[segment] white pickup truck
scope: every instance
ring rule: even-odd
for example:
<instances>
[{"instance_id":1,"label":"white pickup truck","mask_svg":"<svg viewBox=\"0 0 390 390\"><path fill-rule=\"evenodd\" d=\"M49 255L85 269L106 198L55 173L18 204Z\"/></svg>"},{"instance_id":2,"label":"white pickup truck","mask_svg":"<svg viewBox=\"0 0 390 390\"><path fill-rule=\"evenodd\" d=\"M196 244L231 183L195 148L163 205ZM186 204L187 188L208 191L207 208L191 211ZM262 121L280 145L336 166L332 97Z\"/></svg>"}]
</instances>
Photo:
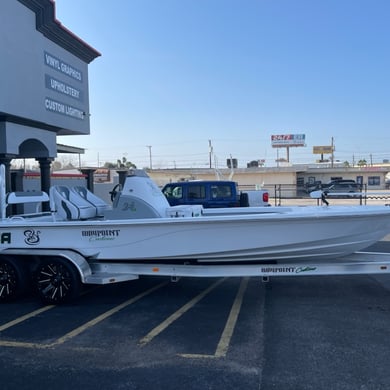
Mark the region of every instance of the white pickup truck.
<instances>
[{"instance_id":1,"label":"white pickup truck","mask_svg":"<svg viewBox=\"0 0 390 390\"><path fill-rule=\"evenodd\" d=\"M271 206L269 202L269 191L265 189L261 189L263 190L249 190L244 192L244 195L246 192L248 199L248 206L251 207L260 207Z\"/></svg>"}]
</instances>

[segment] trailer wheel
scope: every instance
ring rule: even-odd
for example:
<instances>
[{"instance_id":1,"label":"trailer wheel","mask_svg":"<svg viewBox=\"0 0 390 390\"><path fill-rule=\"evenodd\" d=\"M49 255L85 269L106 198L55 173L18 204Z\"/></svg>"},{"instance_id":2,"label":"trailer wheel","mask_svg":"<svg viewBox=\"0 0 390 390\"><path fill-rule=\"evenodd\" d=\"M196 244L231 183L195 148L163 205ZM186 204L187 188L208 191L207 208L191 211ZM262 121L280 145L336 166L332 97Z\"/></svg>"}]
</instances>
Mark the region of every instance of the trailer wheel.
<instances>
[{"instance_id":1,"label":"trailer wheel","mask_svg":"<svg viewBox=\"0 0 390 390\"><path fill-rule=\"evenodd\" d=\"M58 304L72 301L79 296L81 288L81 281L78 272L75 268L69 261L59 258L54 258L49 260L43 260L41 264L38 266L35 278L35 282L37 287L38 293L43 302L50 304Z\"/></svg>"},{"instance_id":2,"label":"trailer wheel","mask_svg":"<svg viewBox=\"0 0 390 390\"><path fill-rule=\"evenodd\" d=\"M16 298L22 294L27 289L28 283L28 274L27 267L20 261L11 257L0 257L0 302L4 302L9 301Z\"/></svg>"}]
</instances>

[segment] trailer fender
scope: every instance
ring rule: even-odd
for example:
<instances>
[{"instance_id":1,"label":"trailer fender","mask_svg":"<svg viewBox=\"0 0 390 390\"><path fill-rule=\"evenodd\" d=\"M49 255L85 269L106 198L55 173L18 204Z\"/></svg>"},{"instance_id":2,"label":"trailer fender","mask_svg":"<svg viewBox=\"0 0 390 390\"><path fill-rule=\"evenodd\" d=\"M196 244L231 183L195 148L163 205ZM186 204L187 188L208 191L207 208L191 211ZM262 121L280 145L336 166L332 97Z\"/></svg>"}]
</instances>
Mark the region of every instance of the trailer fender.
<instances>
[{"instance_id":1,"label":"trailer fender","mask_svg":"<svg viewBox=\"0 0 390 390\"><path fill-rule=\"evenodd\" d=\"M2 252L3 254L16 255L30 256L43 257L59 257L65 259L74 265L80 275L81 282L85 284L86 278L90 277L92 273L91 268L88 262L85 257L80 254L76 252L71 250L53 249L34 249L33 251L30 249L9 249Z\"/></svg>"}]
</instances>

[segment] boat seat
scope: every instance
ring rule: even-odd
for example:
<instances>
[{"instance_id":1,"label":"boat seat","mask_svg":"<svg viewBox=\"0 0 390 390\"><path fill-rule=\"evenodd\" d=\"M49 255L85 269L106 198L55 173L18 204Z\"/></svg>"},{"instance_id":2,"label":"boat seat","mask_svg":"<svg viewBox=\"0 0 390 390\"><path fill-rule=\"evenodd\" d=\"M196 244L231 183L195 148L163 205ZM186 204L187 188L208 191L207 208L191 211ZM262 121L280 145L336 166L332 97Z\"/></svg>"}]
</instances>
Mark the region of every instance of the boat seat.
<instances>
[{"instance_id":1,"label":"boat seat","mask_svg":"<svg viewBox=\"0 0 390 390\"><path fill-rule=\"evenodd\" d=\"M50 200L51 210L56 213L62 218L66 220L70 220L87 219L92 218L96 216L96 208L89 202L83 198L75 192L71 191L68 187L64 186L52 186L50 189Z\"/></svg>"},{"instance_id":2,"label":"boat seat","mask_svg":"<svg viewBox=\"0 0 390 390\"><path fill-rule=\"evenodd\" d=\"M38 213L42 202L49 202L49 197L46 192L40 191L19 191L17 192L11 192L6 195L6 205L20 204L35 203L36 205L35 212Z\"/></svg>"},{"instance_id":3,"label":"boat seat","mask_svg":"<svg viewBox=\"0 0 390 390\"><path fill-rule=\"evenodd\" d=\"M85 187L81 186L76 186L71 188L71 191L75 192L76 194L84 199L88 202L93 205L93 206L96 210L96 216L103 216L105 210L109 209L109 205L104 201L100 198L94 194Z\"/></svg>"}]
</instances>

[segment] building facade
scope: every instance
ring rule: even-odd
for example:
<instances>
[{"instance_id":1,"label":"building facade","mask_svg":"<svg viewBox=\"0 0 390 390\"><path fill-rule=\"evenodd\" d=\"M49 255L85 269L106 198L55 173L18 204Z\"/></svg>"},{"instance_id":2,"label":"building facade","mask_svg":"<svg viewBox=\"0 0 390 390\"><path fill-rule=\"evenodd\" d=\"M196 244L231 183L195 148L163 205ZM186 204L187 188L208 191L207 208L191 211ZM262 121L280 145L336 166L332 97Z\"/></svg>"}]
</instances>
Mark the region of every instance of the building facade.
<instances>
[{"instance_id":1,"label":"building facade","mask_svg":"<svg viewBox=\"0 0 390 390\"><path fill-rule=\"evenodd\" d=\"M283 188L286 196L299 196L306 192L307 185L319 181L326 183L335 179L349 179L354 180L369 190L380 190L386 188L386 181L390 170L389 166L344 167L330 167L293 165L286 167L267 167L227 169L222 169L217 171L213 169L154 169L148 172L152 179L160 186L170 182L185 180L201 180L230 179L235 181L239 184L240 188L246 189L267 188L271 190L276 187Z\"/></svg>"},{"instance_id":2,"label":"building facade","mask_svg":"<svg viewBox=\"0 0 390 390\"><path fill-rule=\"evenodd\" d=\"M10 163L13 158L34 158L39 161L41 172L41 190L48 191L50 184L50 163L57 155L56 135L76 135L89 134L90 130L89 115L88 64L101 54L66 29L55 19L55 3L50 0L1 0L0 5L0 48L1 52L0 75L0 163L6 165L7 177L7 189L11 186Z\"/></svg>"}]
</instances>

